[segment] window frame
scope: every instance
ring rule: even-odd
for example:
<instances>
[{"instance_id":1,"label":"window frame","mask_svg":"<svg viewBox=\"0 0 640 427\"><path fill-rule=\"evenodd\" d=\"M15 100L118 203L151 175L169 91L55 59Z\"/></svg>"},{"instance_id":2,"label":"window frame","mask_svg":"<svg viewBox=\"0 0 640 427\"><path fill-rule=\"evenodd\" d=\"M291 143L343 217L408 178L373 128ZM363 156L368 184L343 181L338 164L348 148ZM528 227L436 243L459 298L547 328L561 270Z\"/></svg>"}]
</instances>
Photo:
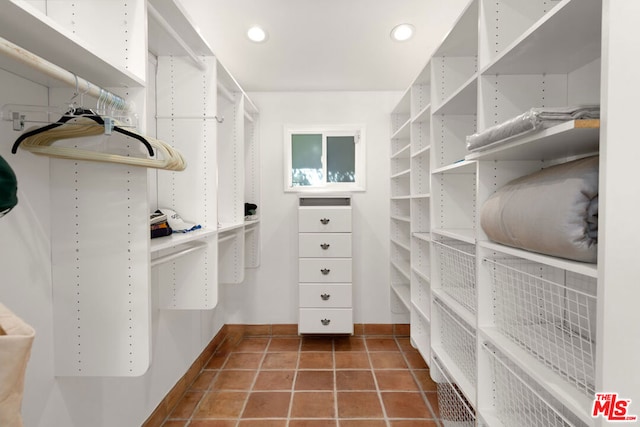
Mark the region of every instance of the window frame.
<instances>
[{"instance_id":1,"label":"window frame","mask_svg":"<svg viewBox=\"0 0 640 427\"><path fill-rule=\"evenodd\" d=\"M365 126L361 124L343 124L339 125L284 125L284 192L300 192L304 193L329 191L344 192L366 191L365 180L366 175L365 158ZM292 134L322 134L322 153L321 160L324 181L323 185L309 186L292 186L292 138ZM331 137L340 136L354 136L355 151L354 155L355 167L355 182L327 182L327 136Z\"/></svg>"}]
</instances>

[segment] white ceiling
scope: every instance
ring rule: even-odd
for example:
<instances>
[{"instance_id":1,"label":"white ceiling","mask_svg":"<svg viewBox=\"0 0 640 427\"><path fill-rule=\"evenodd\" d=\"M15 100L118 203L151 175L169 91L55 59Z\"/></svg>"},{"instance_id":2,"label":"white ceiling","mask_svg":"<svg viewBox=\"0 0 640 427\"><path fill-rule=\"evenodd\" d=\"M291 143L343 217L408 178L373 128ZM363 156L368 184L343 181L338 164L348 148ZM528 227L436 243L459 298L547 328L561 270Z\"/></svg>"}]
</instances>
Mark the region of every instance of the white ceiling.
<instances>
[{"instance_id":1,"label":"white ceiling","mask_svg":"<svg viewBox=\"0 0 640 427\"><path fill-rule=\"evenodd\" d=\"M468 0L182 0L182 4L211 46L216 55L245 91L383 90L403 90L411 83L462 11ZM416 26L416 34L410 41L401 43L392 41L388 35L395 24L408 22ZM251 43L245 36L248 27L257 24L266 29L269 35L268 42L260 44Z\"/></svg>"}]
</instances>

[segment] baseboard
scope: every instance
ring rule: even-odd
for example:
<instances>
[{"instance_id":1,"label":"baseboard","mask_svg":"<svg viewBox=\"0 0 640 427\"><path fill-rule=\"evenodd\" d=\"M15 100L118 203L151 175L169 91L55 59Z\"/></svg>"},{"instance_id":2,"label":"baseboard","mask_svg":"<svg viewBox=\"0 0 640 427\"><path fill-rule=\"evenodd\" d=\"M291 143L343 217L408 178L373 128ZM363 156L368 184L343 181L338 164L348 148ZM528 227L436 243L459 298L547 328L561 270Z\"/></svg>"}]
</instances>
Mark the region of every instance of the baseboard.
<instances>
[{"instance_id":1,"label":"baseboard","mask_svg":"<svg viewBox=\"0 0 640 427\"><path fill-rule=\"evenodd\" d=\"M163 399L141 427L160 427L173 410L189 387L198 376L207 362L216 351L222 350L226 347L233 348L244 336L277 336L298 335L298 324L253 325L225 324L169 392ZM409 324L354 324L354 336L373 336L378 335L409 336Z\"/></svg>"}]
</instances>

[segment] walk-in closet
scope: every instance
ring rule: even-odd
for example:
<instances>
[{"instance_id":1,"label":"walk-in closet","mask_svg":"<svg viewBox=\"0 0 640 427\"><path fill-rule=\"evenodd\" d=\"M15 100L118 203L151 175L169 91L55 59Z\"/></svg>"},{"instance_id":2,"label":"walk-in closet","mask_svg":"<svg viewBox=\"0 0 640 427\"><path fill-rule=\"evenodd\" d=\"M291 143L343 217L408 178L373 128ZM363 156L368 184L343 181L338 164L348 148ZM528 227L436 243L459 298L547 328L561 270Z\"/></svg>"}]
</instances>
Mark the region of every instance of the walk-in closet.
<instances>
[{"instance_id":1,"label":"walk-in closet","mask_svg":"<svg viewBox=\"0 0 640 427\"><path fill-rule=\"evenodd\" d=\"M640 95L638 27L640 4L633 0L378 0L233 0L3 0L0 7L0 427L593 427L640 424L640 376L637 372L640 337L638 229L634 220L640 205L633 164L640 157L634 103Z\"/></svg>"}]
</instances>

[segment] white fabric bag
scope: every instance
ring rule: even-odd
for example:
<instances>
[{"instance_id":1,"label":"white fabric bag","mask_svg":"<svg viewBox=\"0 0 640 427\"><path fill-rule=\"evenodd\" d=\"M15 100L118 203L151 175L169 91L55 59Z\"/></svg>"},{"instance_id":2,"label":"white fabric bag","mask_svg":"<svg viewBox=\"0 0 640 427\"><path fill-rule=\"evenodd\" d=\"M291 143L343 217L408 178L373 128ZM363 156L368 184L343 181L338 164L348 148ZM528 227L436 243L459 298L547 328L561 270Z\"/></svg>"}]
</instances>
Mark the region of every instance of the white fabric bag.
<instances>
[{"instance_id":1,"label":"white fabric bag","mask_svg":"<svg viewBox=\"0 0 640 427\"><path fill-rule=\"evenodd\" d=\"M24 387L24 382L27 364L30 356L31 348L35 334L35 330L0 303L0 427L23 427L21 409Z\"/></svg>"}]
</instances>

